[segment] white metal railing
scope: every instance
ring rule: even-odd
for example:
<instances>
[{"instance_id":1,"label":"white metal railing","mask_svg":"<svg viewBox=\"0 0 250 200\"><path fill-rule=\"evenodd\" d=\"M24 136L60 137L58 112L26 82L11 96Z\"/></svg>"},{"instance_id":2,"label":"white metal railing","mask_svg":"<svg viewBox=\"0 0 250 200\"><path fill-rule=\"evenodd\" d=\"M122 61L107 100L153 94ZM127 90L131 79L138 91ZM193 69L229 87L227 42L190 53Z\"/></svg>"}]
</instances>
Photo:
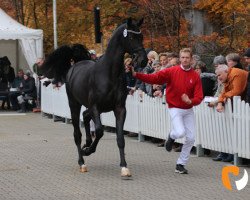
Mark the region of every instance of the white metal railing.
<instances>
[{"instance_id":1,"label":"white metal railing","mask_svg":"<svg viewBox=\"0 0 250 200\"><path fill-rule=\"evenodd\" d=\"M199 106L194 107L194 109L196 120L196 140L195 145L200 145L204 148L229 153L236 154L240 157L246 158L250 158L250 108L248 103L241 101L239 97L234 97L233 102L230 100L226 103L225 112L219 113L213 108L209 108L206 103L202 102ZM126 102L127 115L123 130L125 130L157 138L165 139L167 136L171 128L170 119L167 107L162 98L152 98L146 95L144 95L141 99L136 91L133 96L129 95ZM66 118L71 119L70 108L69 110L68 101L64 84L60 89L53 89L50 84L48 87L42 86L41 105L42 112ZM113 112L101 114L102 124L106 126L115 127L115 118ZM80 118L82 122L82 113L86 107L82 107ZM176 141L183 143L183 139Z\"/></svg>"}]
</instances>

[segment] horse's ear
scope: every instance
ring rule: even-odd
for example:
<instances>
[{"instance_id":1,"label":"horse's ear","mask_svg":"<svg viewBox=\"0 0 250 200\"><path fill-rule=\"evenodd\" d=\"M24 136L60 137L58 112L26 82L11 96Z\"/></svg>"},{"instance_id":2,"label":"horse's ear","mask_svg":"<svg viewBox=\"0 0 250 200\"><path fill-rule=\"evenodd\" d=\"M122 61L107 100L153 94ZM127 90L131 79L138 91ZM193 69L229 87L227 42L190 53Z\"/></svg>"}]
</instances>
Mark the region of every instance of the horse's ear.
<instances>
[{"instance_id":1,"label":"horse's ear","mask_svg":"<svg viewBox=\"0 0 250 200\"><path fill-rule=\"evenodd\" d=\"M127 27L131 27L132 23L132 18L130 16L127 20Z\"/></svg>"},{"instance_id":2,"label":"horse's ear","mask_svg":"<svg viewBox=\"0 0 250 200\"><path fill-rule=\"evenodd\" d=\"M139 27L143 24L144 18L141 18L137 24L138 28Z\"/></svg>"}]
</instances>

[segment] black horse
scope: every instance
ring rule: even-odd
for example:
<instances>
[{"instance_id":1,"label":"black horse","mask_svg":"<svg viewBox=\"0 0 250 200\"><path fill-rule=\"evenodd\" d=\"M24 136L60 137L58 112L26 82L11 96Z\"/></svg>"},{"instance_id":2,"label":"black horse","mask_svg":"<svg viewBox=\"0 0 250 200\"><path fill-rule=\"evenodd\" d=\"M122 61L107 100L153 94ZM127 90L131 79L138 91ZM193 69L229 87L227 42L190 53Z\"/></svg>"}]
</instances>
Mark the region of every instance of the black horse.
<instances>
[{"instance_id":1,"label":"black horse","mask_svg":"<svg viewBox=\"0 0 250 200\"><path fill-rule=\"evenodd\" d=\"M125 144L123 130L126 114L126 110L125 105L127 94L124 65L123 62L125 52L133 56L133 61L135 66L145 67L147 62L147 56L143 46L143 37L140 30L143 19L138 22L129 18L127 22L121 25L114 31L104 55L96 62L90 60L90 56L86 48L81 45L73 45L73 47L64 46L56 50L50 55L46 59L42 67L45 75L49 78L54 78L58 81L65 81L74 130L74 137L79 156L78 162L80 166L80 172L86 172L87 170L83 156L87 156L95 152L99 141L103 135L103 129L100 118L100 113L113 111L116 119L117 142L120 153L120 157L121 175L127 177L131 176L125 160L124 150ZM86 144L81 148L81 140L82 136L79 125L80 108L83 104L87 109L83 114L84 123L86 134ZM93 142L91 136L89 123L92 118L94 122L96 130L96 136ZM76 63L72 67L70 64L72 61Z\"/></svg>"}]
</instances>

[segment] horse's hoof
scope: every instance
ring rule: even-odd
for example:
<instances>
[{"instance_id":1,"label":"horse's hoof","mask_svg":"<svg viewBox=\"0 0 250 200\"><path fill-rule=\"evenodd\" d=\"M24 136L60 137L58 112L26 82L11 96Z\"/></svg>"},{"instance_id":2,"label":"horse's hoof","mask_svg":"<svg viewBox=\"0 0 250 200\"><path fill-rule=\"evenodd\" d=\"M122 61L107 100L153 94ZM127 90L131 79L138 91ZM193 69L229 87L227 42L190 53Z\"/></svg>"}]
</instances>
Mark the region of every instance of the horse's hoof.
<instances>
[{"instance_id":1,"label":"horse's hoof","mask_svg":"<svg viewBox=\"0 0 250 200\"><path fill-rule=\"evenodd\" d=\"M88 156L93 152L91 152L89 147L86 147L81 150L82 156Z\"/></svg>"},{"instance_id":2,"label":"horse's hoof","mask_svg":"<svg viewBox=\"0 0 250 200\"><path fill-rule=\"evenodd\" d=\"M125 167L122 167L121 170L121 177L124 178L128 178L132 176L132 174L131 174L129 169Z\"/></svg>"},{"instance_id":3,"label":"horse's hoof","mask_svg":"<svg viewBox=\"0 0 250 200\"><path fill-rule=\"evenodd\" d=\"M80 168L80 172L83 173L88 172L87 167L86 165L81 165Z\"/></svg>"}]
</instances>

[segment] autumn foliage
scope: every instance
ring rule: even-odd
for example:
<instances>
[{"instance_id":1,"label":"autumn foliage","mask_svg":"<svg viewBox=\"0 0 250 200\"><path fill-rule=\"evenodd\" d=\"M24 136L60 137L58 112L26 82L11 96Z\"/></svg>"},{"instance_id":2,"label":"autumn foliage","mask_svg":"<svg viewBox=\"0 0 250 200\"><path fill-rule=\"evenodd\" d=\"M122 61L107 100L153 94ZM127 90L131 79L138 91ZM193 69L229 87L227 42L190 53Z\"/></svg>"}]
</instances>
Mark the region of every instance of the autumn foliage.
<instances>
[{"instance_id":1,"label":"autumn foliage","mask_svg":"<svg viewBox=\"0 0 250 200\"><path fill-rule=\"evenodd\" d=\"M127 0L57 0L57 21L58 45L77 43L83 43L90 49L95 49L100 53L104 51L114 29L126 19L131 16L138 19L144 17L144 23L142 30L144 35L145 47L154 49L159 52L168 51L173 51L177 52L181 47L191 46L200 53L207 54L212 54L225 53L229 51L241 51L247 47L249 40L249 16L250 6L246 0L197 0L195 5L192 1L182 0L139 0L135 1ZM45 53L50 52L53 48L53 0L0 0L0 5L7 13L26 26L33 28L38 28L44 30L44 45ZM191 23L186 17L186 13L194 9L204 12L207 20L211 23L213 30L211 34L195 35L190 35ZM94 31L94 18L93 9L97 4L101 9L101 30L103 34L103 45L99 44L95 44Z\"/></svg>"}]
</instances>

